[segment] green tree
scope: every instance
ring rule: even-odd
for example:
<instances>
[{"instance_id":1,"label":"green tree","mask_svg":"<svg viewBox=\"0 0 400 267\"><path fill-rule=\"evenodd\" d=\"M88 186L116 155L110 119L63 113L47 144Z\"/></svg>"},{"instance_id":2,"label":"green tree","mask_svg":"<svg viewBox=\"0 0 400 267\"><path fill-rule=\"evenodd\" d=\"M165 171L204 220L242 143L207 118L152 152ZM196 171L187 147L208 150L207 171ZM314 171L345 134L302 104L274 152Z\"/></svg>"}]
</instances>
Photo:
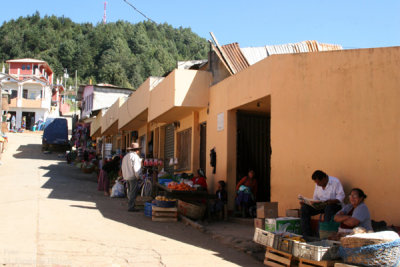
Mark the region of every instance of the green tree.
<instances>
[{"instance_id":1,"label":"green tree","mask_svg":"<svg viewBox=\"0 0 400 267\"><path fill-rule=\"evenodd\" d=\"M93 25L89 23L78 24L65 17L47 16L43 17L37 12L31 16L23 17L3 23L0 28L0 61L17 58L30 57L46 60L52 68L56 77L61 77L66 67L71 74L78 69L78 80L87 83L90 79L94 82L105 83L110 83L120 86L137 88L149 76L162 75L175 68L177 60L207 59L208 46L206 40L193 33L190 28L174 28L168 24L157 24L147 21L134 24L124 21L120 21L113 23Z\"/></svg>"}]
</instances>

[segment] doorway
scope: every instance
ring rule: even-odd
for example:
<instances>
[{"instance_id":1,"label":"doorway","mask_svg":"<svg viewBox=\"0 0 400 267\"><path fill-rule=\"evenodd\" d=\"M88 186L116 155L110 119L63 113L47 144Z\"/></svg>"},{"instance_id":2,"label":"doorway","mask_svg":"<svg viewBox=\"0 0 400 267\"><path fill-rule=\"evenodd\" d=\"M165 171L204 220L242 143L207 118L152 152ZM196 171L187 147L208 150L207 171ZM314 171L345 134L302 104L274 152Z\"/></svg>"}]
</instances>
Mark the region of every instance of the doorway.
<instances>
[{"instance_id":1,"label":"doorway","mask_svg":"<svg viewBox=\"0 0 400 267\"><path fill-rule=\"evenodd\" d=\"M242 111L238 111L237 114L237 182L246 175L250 169L254 170L258 185L258 192L256 198L257 201L270 201L271 186L270 183L270 160L271 156L270 135L270 114L254 114Z\"/></svg>"},{"instance_id":2,"label":"doorway","mask_svg":"<svg viewBox=\"0 0 400 267\"><path fill-rule=\"evenodd\" d=\"M25 129L31 130L35 123L35 112L22 112L22 123L24 118L25 118Z\"/></svg>"},{"instance_id":3,"label":"doorway","mask_svg":"<svg viewBox=\"0 0 400 267\"><path fill-rule=\"evenodd\" d=\"M206 123L201 123L200 126L200 165L200 169L202 169L206 174L206 127L207 127Z\"/></svg>"}]
</instances>

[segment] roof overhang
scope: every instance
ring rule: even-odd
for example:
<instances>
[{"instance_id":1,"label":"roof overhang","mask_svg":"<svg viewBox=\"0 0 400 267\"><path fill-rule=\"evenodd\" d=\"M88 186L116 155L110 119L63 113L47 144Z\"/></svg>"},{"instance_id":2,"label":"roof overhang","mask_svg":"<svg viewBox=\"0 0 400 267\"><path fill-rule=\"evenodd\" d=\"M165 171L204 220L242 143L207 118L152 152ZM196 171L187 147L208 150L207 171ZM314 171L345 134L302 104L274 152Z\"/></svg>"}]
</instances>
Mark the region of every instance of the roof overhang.
<instances>
[{"instance_id":1,"label":"roof overhang","mask_svg":"<svg viewBox=\"0 0 400 267\"><path fill-rule=\"evenodd\" d=\"M200 110L208 106L209 96L209 87L212 80L211 73L205 71L176 69L172 72L156 87L150 92L150 103L148 113L148 122L162 122L166 123L188 115L192 112Z\"/></svg>"},{"instance_id":2,"label":"roof overhang","mask_svg":"<svg viewBox=\"0 0 400 267\"><path fill-rule=\"evenodd\" d=\"M102 136L101 131L101 127L99 128L92 134L91 133L91 137L96 138L101 137Z\"/></svg>"}]
</instances>

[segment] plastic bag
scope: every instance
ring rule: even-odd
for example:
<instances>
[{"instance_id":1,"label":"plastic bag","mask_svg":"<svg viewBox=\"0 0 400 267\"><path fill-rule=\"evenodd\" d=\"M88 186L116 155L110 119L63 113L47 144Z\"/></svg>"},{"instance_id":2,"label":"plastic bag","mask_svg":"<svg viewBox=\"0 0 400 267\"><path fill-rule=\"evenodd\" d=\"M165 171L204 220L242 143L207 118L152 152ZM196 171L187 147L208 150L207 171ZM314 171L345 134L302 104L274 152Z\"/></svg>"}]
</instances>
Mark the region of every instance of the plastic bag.
<instances>
[{"instance_id":1,"label":"plastic bag","mask_svg":"<svg viewBox=\"0 0 400 267\"><path fill-rule=\"evenodd\" d=\"M125 193L124 186L121 182L117 181L116 182L112 188L111 196L109 197L116 198L121 198L125 197Z\"/></svg>"}]
</instances>

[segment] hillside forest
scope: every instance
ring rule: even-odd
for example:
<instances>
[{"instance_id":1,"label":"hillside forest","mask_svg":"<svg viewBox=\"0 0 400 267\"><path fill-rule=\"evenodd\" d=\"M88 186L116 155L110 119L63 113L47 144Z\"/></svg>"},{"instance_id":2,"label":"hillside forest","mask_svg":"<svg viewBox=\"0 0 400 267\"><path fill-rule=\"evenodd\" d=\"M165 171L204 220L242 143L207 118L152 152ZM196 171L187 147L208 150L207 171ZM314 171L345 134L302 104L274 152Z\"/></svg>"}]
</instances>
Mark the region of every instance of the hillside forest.
<instances>
[{"instance_id":1,"label":"hillside forest","mask_svg":"<svg viewBox=\"0 0 400 267\"><path fill-rule=\"evenodd\" d=\"M206 59L208 50L207 41L192 32L190 28L175 28L167 24L157 24L150 22L142 22L135 24L124 21L119 21L112 23L94 25L90 23L75 23L70 19L65 17L47 16L41 17L37 11L34 15L4 22L0 28L0 62L4 62L9 59L26 58L34 58L47 61L55 73L55 77L62 77L66 68L72 77L77 69L79 84L88 84L90 79L94 83L108 83L123 87L136 88L149 76L161 76L175 68L178 60ZM67 86L75 83L69 78Z\"/></svg>"}]
</instances>

